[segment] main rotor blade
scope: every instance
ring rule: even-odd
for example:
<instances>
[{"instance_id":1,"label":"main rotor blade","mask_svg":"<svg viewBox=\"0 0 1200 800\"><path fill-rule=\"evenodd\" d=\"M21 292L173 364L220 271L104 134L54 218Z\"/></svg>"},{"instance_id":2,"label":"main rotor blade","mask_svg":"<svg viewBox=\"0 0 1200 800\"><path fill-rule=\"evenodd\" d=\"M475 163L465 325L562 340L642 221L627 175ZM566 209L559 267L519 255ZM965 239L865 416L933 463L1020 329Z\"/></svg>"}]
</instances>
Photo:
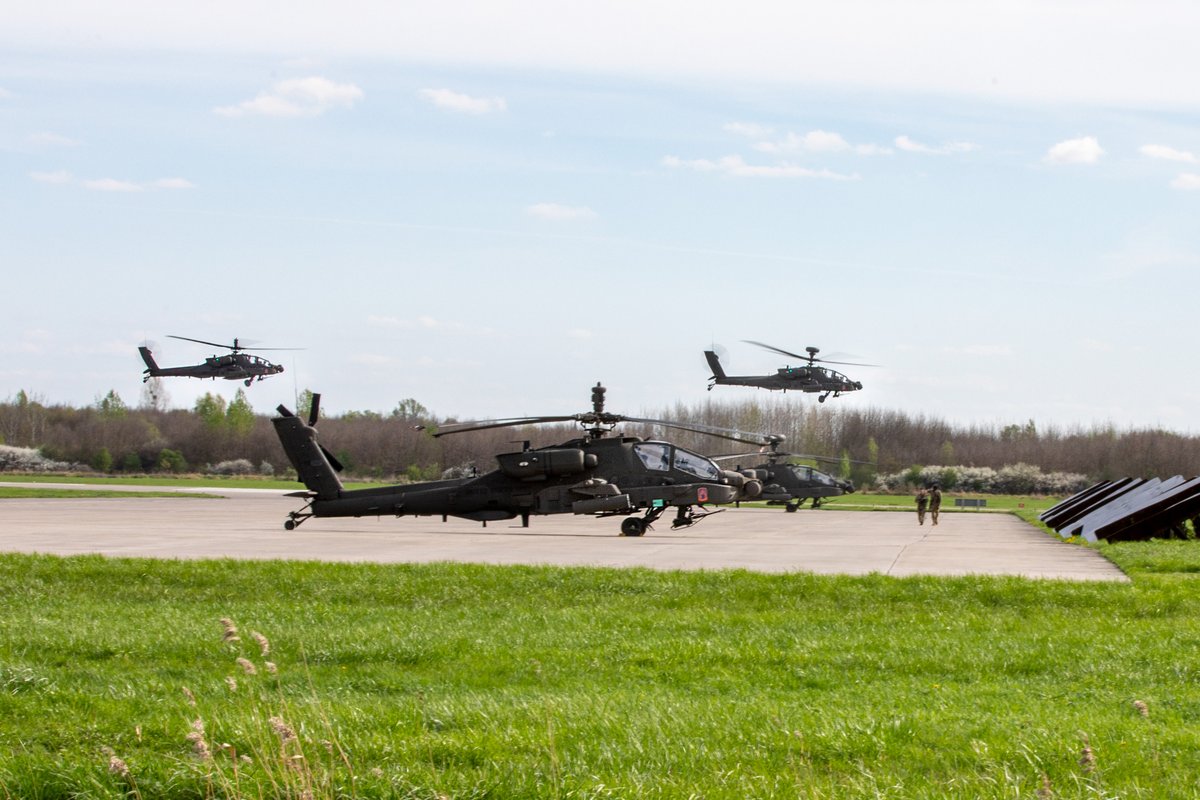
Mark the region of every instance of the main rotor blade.
<instances>
[{"instance_id":1,"label":"main rotor blade","mask_svg":"<svg viewBox=\"0 0 1200 800\"><path fill-rule=\"evenodd\" d=\"M817 362L829 364L844 365L867 367L879 367L882 365L871 364L856 362L850 362L830 360L821 358L814 358L813 360Z\"/></svg>"},{"instance_id":2,"label":"main rotor blade","mask_svg":"<svg viewBox=\"0 0 1200 800\"><path fill-rule=\"evenodd\" d=\"M832 457L809 454L794 453L782 451L772 451L760 452L714 456L710 456L711 460L715 461L754 457L767 459L788 458L793 458L831 463L840 463L843 459ZM869 462L850 459L850 463L863 464L869 464Z\"/></svg>"},{"instance_id":3,"label":"main rotor blade","mask_svg":"<svg viewBox=\"0 0 1200 800\"><path fill-rule=\"evenodd\" d=\"M751 340L743 340L743 341L777 353L783 355L792 357L809 362L843 365L870 367L877 367L881 365L853 362L839 361L818 357L814 354L802 355L781 349L764 343Z\"/></svg>"},{"instance_id":4,"label":"main rotor blade","mask_svg":"<svg viewBox=\"0 0 1200 800\"><path fill-rule=\"evenodd\" d=\"M814 357L808 355L802 355L781 349L761 342L750 340L742 340L743 342L752 344L779 354L807 361Z\"/></svg>"},{"instance_id":5,"label":"main rotor blade","mask_svg":"<svg viewBox=\"0 0 1200 800\"><path fill-rule=\"evenodd\" d=\"M767 446L770 437L764 434L748 433L740 430L706 425L699 423L682 423L653 419L629 417L622 417L623 421L653 425L658 425L701 434L710 435L742 443Z\"/></svg>"},{"instance_id":6,"label":"main rotor blade","mask_svg":"<svg viewBox=\"0 0 1200 800\"><path fill-rule=\"evenodd\" d=\"M239 344L237 338L234 345L211 342L208 341L174 335L166 335L169 337L226 349L236 352L247 351L265 351L269 350L286 351L302 350L307 348L273 347L250 347Z\"/></svg>"},{"instance_id":7,"label":"main rotor blade","mask_svg":"<svg viewBox=\"0 0 1200 800\"><path fill-rule=\"evenodd\" d=\"M746 453L721 455L717 456L709 456L709 459L715 462L727 460L762 457L768 455L763 453L755 452L748 452Z\"/></svg>"},{"instance_id":8,"label":"main rotor blade","mask_svg":"<svg viewBox=\"0 0 1200 800\"><path fill-rule=\"evenodd\" d=\"M575 421L577 417L574 414L570 416L546 416L524 417L477 421L460 423L453 423L439 427L436 433L432 434L435 438L440 436L495 428L534 424L565 422Z\"/></svg>"},{"instance_id":9,"label":"main rotor blade","mask_svg":"<svg viewBox=\"0 0 1200 800\"><path fill-rule=\"evenodd\" d=\"M174 335L166 335L170 338L174 338L208 345L232 350L241 349L228 344L214 343L208 341Z\"/></svg>"}]
</instances>

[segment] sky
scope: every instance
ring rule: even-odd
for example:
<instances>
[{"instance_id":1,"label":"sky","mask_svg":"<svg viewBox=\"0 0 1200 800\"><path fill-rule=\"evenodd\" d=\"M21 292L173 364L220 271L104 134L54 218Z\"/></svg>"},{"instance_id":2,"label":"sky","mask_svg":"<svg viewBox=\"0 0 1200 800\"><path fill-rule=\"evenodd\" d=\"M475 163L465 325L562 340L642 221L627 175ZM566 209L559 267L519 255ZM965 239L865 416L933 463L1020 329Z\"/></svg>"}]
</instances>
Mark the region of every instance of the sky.
<instances>
[{"instance_id":1,"label":"sky","mask_svg":"<svg viewBox=\"0 0 1200 800\"><path fill-rule=\"evenodd\" d=\"M18 0L0 10L0 400L24 392L49 404L89 405L112 389L133 406L143 391L137 346L148 342L161 365L195 364L216 350L169 336L300 349L261 353L286 369L245 392L262 414L307 388L322 393L326 411L389 410L411 397L441 417L473 418L584 412L597 380L608 386L608 410L635 414L709 400L767 400L765 390L722 386L709 392L704 350L717 346L730 374L768 374L789 360L745 343L745 339L879 366L839 368L865 388L828 402L922 414L960 424L1199 429L1200 372L1192 368L1200 282L1200 5L1180 2L671 2L656 0L565 3L536 0L311 3ZM177 378L166 383L171 405L188 409L206 391L231 399L242 384Z\"/></svg>"}]
</instances>

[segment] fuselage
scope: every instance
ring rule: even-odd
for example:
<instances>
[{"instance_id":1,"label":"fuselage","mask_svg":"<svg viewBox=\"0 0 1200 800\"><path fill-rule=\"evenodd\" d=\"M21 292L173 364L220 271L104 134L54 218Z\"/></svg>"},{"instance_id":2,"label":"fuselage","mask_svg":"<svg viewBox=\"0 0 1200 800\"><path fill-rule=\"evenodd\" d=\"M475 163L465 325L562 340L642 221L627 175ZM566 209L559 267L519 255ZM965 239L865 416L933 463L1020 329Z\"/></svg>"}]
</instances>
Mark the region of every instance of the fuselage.
<instances>
[{"instance_id":1,"label":"fuselage","mask_svg":"<svg viewBox=\"0 0 1200 800\"><path fill-rule=\"evenodd\" d=\"M360 490L343 490L335 497L314 499L310 509L314 516L435 515L455 516L478 520L499 520L522 516L564 513L591 514L619 514L652 507L730 503L738 497L742 477L720 469L706 457L667 443L628 438L579 439L562 445L497 455L499 469L474 477Z\"/></svg>"}]
</instances>

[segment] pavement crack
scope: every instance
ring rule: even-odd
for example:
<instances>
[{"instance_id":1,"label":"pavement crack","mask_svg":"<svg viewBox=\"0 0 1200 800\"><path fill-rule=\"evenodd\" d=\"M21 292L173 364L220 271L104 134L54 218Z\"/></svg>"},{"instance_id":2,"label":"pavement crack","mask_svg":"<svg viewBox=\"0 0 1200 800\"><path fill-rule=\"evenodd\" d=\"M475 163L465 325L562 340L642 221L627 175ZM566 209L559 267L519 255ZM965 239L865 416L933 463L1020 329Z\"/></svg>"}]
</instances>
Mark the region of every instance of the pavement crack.
<instances>
[{"instance_id":1,"label":"pavement crack","mask_svg":"<svg viewBox=\"0 0 1200 800\"><path fill-rule=\"evenodd\" d=\"M931 533L931 529L929 529L917 540L909 544L903 545L889 566L885 574L891 576L900 560L904 555L908 548L916 544L924 543Z\"/></svg>"}]
</instances>

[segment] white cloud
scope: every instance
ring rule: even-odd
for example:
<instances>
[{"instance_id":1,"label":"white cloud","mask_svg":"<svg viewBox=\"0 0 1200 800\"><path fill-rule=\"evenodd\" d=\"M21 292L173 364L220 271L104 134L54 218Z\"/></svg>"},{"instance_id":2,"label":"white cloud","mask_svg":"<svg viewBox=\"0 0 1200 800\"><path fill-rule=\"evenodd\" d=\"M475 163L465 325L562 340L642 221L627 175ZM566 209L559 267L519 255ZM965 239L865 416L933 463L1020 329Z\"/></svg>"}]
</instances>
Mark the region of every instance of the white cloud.
<instances>
[{"instance_id":1,"label":"white cloud","mask_svg":"<svg viewBox=\"0 0 1200 800\"><path fill-rule=\"evenodd\" d=\"M1095 137L1088 136L1061 142L1050 148L1043 160L1047 163L1056 164L1095 164L1105 152Z\"/></svg>"},{"instance_id":2,"label":"white cloud","mask_svg":"<svg viewBox=\"0 0 1200 800\"><path fill-rule=\"evenodd\" d=\"M88 189L97 191L118 192L138 192L143 191L146 187L142 184L109 178L86 180L82 181L82 185Z\"/></svg>"},{"instance_id":3,"label":"white cloud","mask_svg":"<svg viewBox=\"0 0 1200 800\"><path fill-rule=\"evenodd\" d=\"M447 89L421 89L418 94L437 107L445 110L476 115L481 115L496 112L502 112L507 110L507 103L502 97L479 98L460 93Z\"/></svg>"},{"instance_id":4,"label":"white cloud","mask_svg":"<svg viewBox=\"0 0 1200 800\"><path fill-rule=\"evenodd\" d=\"M594 219L599 216L595 211L585 206L572 207L554 203L540 203L526 207L525 211L528 215L542 219L556 221L590 219Z\"/></svg>"},{"instance_id":5,"label":"white cloud","mask_svg":"<svg viewBox=\"0 0 1200 800\"><path fill-rule=\"evenodd\" d=\"M1152 158L1193 164L1198 163L1197 157L1191 152L1178 150L1164 145L1148 144L1139 148L1139 152L1148 157Z\"/></svg>"},{"instance_id":6,"label":"white cloud","mask_svg":"<svg viewBox=\"0 0 1200 800\"><path fill-rule=\"evenodd\" d=\"M1172 188L1183 190L1200 190L1200 174L1192 173L1181 173L1170 184Z\"/></svg>"},{"instance_id":7,"label":"white cloud","mask_svg":"<svg viewBox=\"0 0 1200 800\"><path fill-rule=\"evenodd\" d=\"M853 145L838 133L821 130L814 130L802 135L790 132L782 139L775 141L764 141L756 144L755 149L769 154L810 153L837 153L852 152L858 155L886 155L893 152L888 148L870 144Z\"/></svg>"},{"instance_id":8,"label":"white cloud","mask_svg":"<svg viewBox=\"0 0 1200 800\"><path fill-rule=\"evenodd\" d=\"M337 83L322 77L312 77L285 80L275 84L270 91L261 93L255 98L236 105L215 108L213 112L221 116L234 117L253 115L277 117L308 117L317 116L335 108L349 108L364 97L363 91L352 83Z\"/></svg>"},{"instance_id":9,"label":"white cloud","mask_svg":"<svg viewBox=\"0 0 1200 800\"><path fill-rule=\"evenodd\" d=\"M164 189L169 190L194 188L194 184L183 178L165 178L142 183L108 178L78 180L66 169L48 173L36 172L29 173L32 179L39 182L59 185L78 184L89 190L112 192L139 192L149 190Z\"/></svg>"},{"instance_id":10,"label":"white cloud","mask_svg":"<svg viewBox=\"0 0 1200 800\"><path fill-rule=\"evenodd\" d=\"M13 93L7 90L0 86L0 100L10 99L16 96Z\"/></svg>"},{"instance_id":11,"label":"white cloud","mask_svg":"<svg viewBox=\"0 0 1200 800\"><path fill-rule=\"evenodd\" d=\"M65 170L59 170L52 172L31 172L30 176L33 180L44 183L59 184L65 184L73 182L73 177L71 173Z\"/></svg>"},{"instance_id":12,"label":"white cloud","mask_svg":"<svg viewBox=\"0 0 1200 800\"><path fill-rule=\"evenodd\" d=\"M1192 109L1200 102L1200 48L1195 47L1195 33L1200 27L1200 5L1179 0L1152 3L990 2L962 5L948 2L881 3L876 0L788 4L770 0L706 4L702 13L687 13L679 2L550 3L540 0L381 3L364 0L336 3L243 3L178 0L168 7L140 0L71 3L9 3L0 35L6 53L53 45L171 52L281 54L317 52L328 59L403 60L411 64L471 64L480 70L519 69L541 73L630 74L699 83L711 77L732 85L761 86L769 83L980 98L985 102L1006 98L1109 107Z\"/></svg>"},{"instance_id":13,"label":"white cloud","mask_svg":"<svg viewBox=\"0 0 1200 800\"><path fill-rule=\"evenodd\" d=\"M811 152L821 152L826 153L846 151L850 149L850 144L839 134L820 130L816 130L800 136L790 131L782 141L776 142L763 142L757 145L756 149L770 153Z\"/></svg>"},{"instance_id":14,"label":"white cloud","mask_svg":"<svg viewBox=\"0 0 1200 800\"><path fill-rule=\"evenodd\" d=\"M567 336L572 339L583 340L591 339L594 335L592 331L588 329L576 328L567 331Z\"/></svg>"},{"instance_id":15,"label":"white cloud","mask_svg":"<svg viewBox=\"0 0 1200 800\"><path fill-rule=\"evenodd\" d=\"M723 128L725 131L750 138L763 138L771 135L775 131L771 127L753 123L732 122L724 125Z\"/></svg>"},{"instance_id":16,"label":"white cloud","mask_svg":"<svg viewBox=\"0 0 1200 800\"><path fill-rule=\"evenodd\" d=\"M834 172L827 169L818 170L787 163L776 165L749 165L738 155L723 157L714 161L706 159L685 160L674 156L667 156L662 161L663 165L671 168L686 169L702 172L719 172L735 177L812 178L835 180L859 180L858 174L848 175Z\"/></svg>"},{"instance_id":17,"label":"white cloud","mask_svg":"<svg viewBox=\"0 0 1200 800\"><path fill-rule=\"evenodd\" d=\"M949 142L935 147L918 142L905 135L900 135L894 141L896 148L908 152L935 155L943 155L969 152L978 149L978 145L967 142Z\"/></svg>"},{"instance_id":18,"label":"white cloud","mask_svg":"<svg viewBox=\"0 0 1200 800\"><path fill-rule=\"evenodd\" d=\"M29 143L36 146L57 147L73 147L78 146L82 143L77 140L58 134L47 132L32 134L27 139Z\"/></svg>"}]
</instances>

